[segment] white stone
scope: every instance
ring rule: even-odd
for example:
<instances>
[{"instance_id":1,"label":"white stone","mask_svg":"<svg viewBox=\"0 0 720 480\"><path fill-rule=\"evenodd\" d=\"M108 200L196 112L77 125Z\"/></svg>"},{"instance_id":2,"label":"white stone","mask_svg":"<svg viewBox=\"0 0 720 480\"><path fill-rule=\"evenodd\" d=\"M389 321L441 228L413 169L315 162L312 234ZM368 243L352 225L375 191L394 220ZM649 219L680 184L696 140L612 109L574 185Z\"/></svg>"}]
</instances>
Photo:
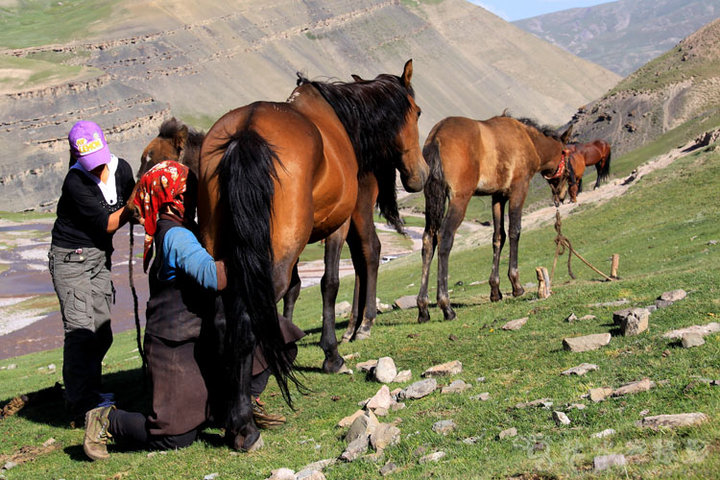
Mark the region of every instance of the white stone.
<instances>
[{"instance_id":1,"label":"white stone","mask_svg":"<svg viewBox=\"0 0 720 480\"><path fill-rule=\"evenodd\" d=\"M429 377L446 376L458 374L462 372L462 363L457 360L453 360L455 361L448 362L438 365L429 368L422 373L421 377Z\"/></svg>"},{"instance_id":2,"label":"white stone","mask_svg":"<svg viewBox=\"0 0 720 480\"><path fill-rule=\"evenodd\" d=\"M382 383L389 383L393 381L397 374L397 369L393 360L391 357L381 357L377 362L375 369L374 375L376 380Z\"/></svg>"}]
</instances>

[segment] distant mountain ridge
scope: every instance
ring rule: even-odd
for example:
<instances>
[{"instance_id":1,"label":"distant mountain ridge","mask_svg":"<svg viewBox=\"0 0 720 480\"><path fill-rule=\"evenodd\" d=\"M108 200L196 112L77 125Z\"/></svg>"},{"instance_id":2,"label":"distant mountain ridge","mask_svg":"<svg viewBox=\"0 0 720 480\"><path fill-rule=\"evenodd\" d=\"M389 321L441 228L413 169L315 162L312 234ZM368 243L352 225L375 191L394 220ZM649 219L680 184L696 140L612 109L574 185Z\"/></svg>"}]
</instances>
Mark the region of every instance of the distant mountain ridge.
<instances>
[{"instance_id":1,"label":"distant mountain ridge","mask_svg":"<svg viewBox=\"0 0 720 480\"><path fill-rule=\"evenodd\" d=\"M639 69L621 82L608 94L582 108L574 117L573 122L580 141L602 138L611 142L614 155L630 151L687 122L697 122L707 131L720 128L720 19L717 19L681 41L672 49Z\"/></svg>"},{"instance_id":2,"label":"distant mountain ridge","mask_svg":"<svg viewBox=\"0 0 720 480\"><path fill-rule=\"evenodd\" d=\"M136 166L143 146L154 136L161 121L172 114L204 129L228 110L258 100L284 101L294 88L297 70L311 78L348 80L353 73L369 79L380 73L399 74L406 59L414 58L413 83L421 109L421 141L434 123L451 114L485 118L501 113L506 107L513 115L534 117L543 123L565 124L578 107L607 92L621 77L542 41L465 0L329 0L324 2L288 0L207 0L201 3L184 0L129 0L115 3L111 17L88 21L85 36L64 44L37 45L29 48L0 50L0 57L14 59L16 75L26 60L57 61L82 73L82 77L64 83L56 81L0 95L0 110L6 113L1 121L0 144L6 153L0 160L0 200L4 209L17 210L42 206L51 208L59 193L67 162L66 134L73 122L81 118L93 119L108 131L108 140L114 152Z\"/></svg>"},{"instance_id":3,"label":"distant mountain ridge","mask_svg":"<svg viewBox=\"0 0 720 480\"><path fill-rule=\"evenodd\" d=\"M591 7L571 9L512 22L517 26L573 53L619 74L625 77L652 59L667 51L684 38L720 16L720 2L716 0L621 0Z\"/></svg>"}]
</instances>

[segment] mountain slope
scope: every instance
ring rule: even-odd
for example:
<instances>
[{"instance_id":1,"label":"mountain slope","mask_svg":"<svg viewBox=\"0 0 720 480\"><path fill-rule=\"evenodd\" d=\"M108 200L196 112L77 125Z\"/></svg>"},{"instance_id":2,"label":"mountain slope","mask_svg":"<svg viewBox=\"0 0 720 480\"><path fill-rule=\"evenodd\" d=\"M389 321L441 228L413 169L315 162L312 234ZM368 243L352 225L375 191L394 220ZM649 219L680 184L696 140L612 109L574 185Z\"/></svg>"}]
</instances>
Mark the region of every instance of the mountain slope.
<instances>
[{"instance_id":1,"label":"mountain slope","mask_svg":"<svg viewBox=\"0 0 720 480\"><path fill-rule=\"evenodd\" d=\"M673 47L683 38L720 16L720 4L715 0L620 0L587 8L571 9L512 22L517 26L569 51L624 76Z\"/></svg>"},{"instance_id":2,"label":"mountain slope","mask_svg":"<svg viewBox=\"0 0 720 480\"><path fill-rule=\"evenodd\" d=\"M546 43L463 0L422 1L404 0L334 0L325 2L282 0L264 2L211 0L205 2L133 0L115 3L111 14L88 22L85 38L62 44L46 44L0 52L0 59L11 57L17 60L55 62L65 67L88 67L99 73L97 78L45 83L0 97L0 108L10 113L0 134L0 145L15 144L15 157L27 159L32 168L21 168L22 162L0 162L0 179L4 208L17 209L52 203L58 193L66 161L63 139L73 122L82 117L93 119L110 131L109 141L114 150L133 164L159 124L170 112L203 129L228 110L258 100L284 101L294 88L296 70L311 77L348 80L353 72L369 79L382 72L399 74L406 59L414 58L414 84L422 114L421 137L440 119L455 114L484 119L509 108L512 114L534 117L545 123L565 124L577 107L603 94L619 80L619 76ZM26 140L18 145L18 135Z\"/></svg>"},{"instance_id":3,"label":"mountain slope","mask_svg":"<svg viewBox=\"0 0 720 480\"><path fill-rule=\"evenodd\" d=\"M656 138L663 133L691 120L706 124L707 129L716 127L720 121L720 19L717 19L681 41L676 47L641 68L620 83L609 94L581 109L574 117L575 132L580 132L580 139L586 141L595 138L603 138L611 142L614 153L625 153Z\"/></svg>"}]
</instances>

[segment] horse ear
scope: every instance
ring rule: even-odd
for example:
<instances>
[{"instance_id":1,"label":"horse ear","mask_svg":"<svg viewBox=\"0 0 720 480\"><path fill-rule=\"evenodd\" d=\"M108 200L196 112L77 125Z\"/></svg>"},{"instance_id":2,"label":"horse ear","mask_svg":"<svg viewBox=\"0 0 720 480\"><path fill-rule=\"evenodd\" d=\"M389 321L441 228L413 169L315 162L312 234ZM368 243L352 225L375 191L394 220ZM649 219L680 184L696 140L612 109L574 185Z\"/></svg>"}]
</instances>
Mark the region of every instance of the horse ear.
<instances>
[{"instance_id":1,"label":"horse ear","mask_svg":"<svg viewBox=\"0 0 720 480\"><path fill-rule=\"evenodd\" d=\"M412 59L410 59L405 64L403 73L401 77L403 84L406 88L410 88L411 84L411 80L413 69Z\"/></svg>"},{"instance_id":2,"label":"horse ear","mask_svg":"<svg viewBox=\"0 0 720 480\"><path fill-rule=\"evenodd\" d=\"M355 82L359 82L363 81L362 77L359 77L361 76L355 74L351 74L351 76Z\"/></svg>"},{"instance_id":3,"label":"horse ear","mask_svg":"<svg viewBox=\"0 0 720 480\"><path fill-rule=\"evenodd\" d=\"M563 144L569 143L568 142L572 133L573 127L573 125L569 125L571 126L561 135L561 140Z\"/></svg>"},{"instance_id":4,"label":"horse ear","mask_svg":"<svg viewBox=\"0 0 720 480\"><path fill-rule=\"evenodd\" d=\"M174 141L178 150L182 150L184 148L188 138L188 129L187 125L183 125L178 131L175 137Z\"/></svg>"}]
</instances>

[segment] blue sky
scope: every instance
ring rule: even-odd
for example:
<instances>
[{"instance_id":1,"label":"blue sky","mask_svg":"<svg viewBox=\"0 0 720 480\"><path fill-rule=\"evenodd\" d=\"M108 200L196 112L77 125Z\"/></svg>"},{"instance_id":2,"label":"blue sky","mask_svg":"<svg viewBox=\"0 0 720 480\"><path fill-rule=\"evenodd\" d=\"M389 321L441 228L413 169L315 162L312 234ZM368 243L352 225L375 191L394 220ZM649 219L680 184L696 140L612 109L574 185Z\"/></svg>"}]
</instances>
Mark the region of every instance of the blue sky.
<instances>
[{"instance_id":1,"label":"blue sky","mask_svg":"<svg viewBox=\"0 0 720 480\"><path fill-rule=\"evenodd\" d=\"M508 21L513 21L565 9L590 6L608 2L610 0L469 0L473 3L477 4Z\"/></svg>"}]
</instances>

